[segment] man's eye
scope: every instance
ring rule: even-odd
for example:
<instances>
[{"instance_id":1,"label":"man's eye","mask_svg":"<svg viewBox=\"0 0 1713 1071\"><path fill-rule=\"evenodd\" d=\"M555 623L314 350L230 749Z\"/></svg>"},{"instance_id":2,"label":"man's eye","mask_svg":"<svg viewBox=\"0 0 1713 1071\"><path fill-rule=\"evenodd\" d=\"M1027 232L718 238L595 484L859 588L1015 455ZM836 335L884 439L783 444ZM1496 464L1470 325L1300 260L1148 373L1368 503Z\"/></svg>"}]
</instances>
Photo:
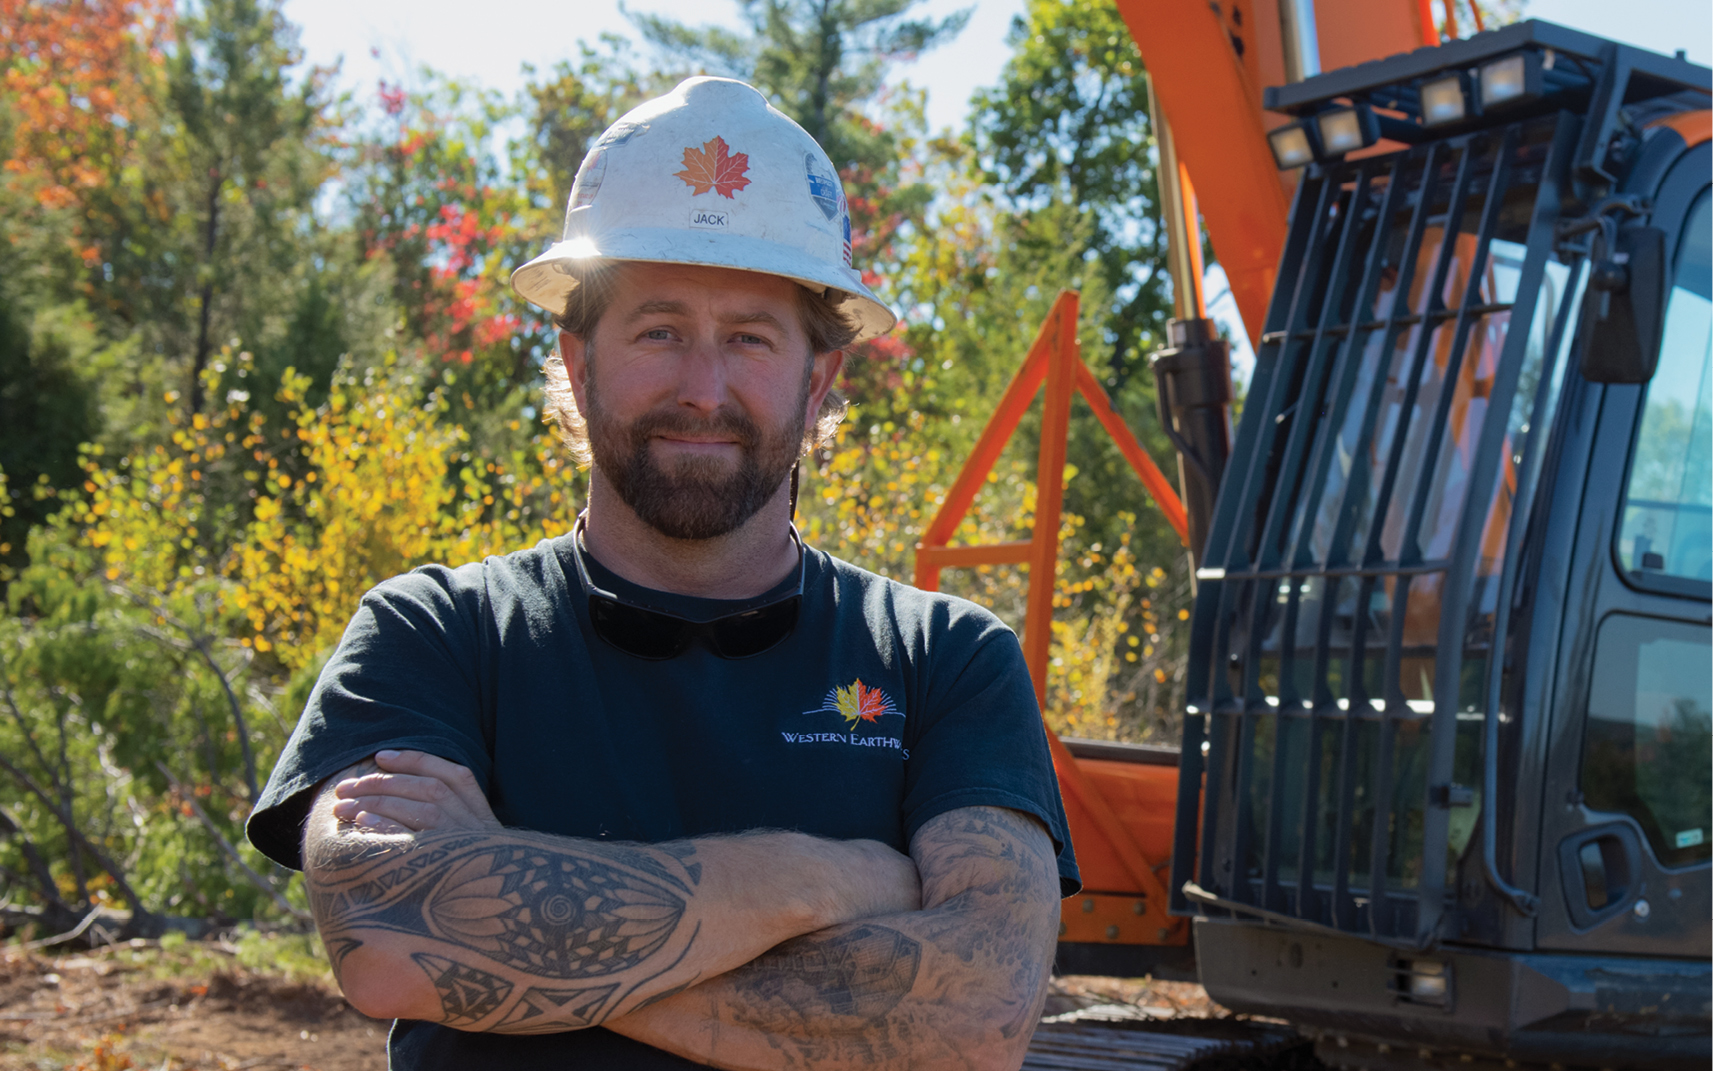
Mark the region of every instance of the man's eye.
<instances>
[{"instance_id":1,"label":"man's eye","mask_svg":"<svg viewBox=\"0 0 1713 1071\"><path fill-rule=\"evenodd\" d=\"M651 340L664 341L669 340L672 336L670 330L663 328L657 328L644 333L644 337Z\"/></svg>"},{"instance_id":2,"label":"man's eye","mask_svg":"<svg viewBox=\"0 0 1713 1071\"><path fill-rule=\"evenodd\" d=\"M741 334L736 337L736 341L743 344L750 345L763 345L767 344L767 340L757 335L749 334Z\"/></svg>"}]
</instances>

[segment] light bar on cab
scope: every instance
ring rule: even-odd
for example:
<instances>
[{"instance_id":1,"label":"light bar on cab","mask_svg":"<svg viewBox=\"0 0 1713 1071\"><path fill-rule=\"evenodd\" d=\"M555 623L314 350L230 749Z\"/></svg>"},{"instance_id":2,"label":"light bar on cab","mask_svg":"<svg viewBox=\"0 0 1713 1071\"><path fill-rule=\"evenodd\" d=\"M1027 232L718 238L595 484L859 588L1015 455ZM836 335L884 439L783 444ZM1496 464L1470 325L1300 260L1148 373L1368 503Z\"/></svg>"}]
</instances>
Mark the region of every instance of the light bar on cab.
<instances>
[{"instance_id":1,"label":"light bar on cab","mask_svg":"<svg viewBox=\"0 0 1713 1071\"><path fill-rule=\"evenodd\" d=\"M1300 121L1275 128L1268 135L1269 144L1278 167L1283 171L1301 166L1313 161L1316 155L1312 132L1309 123Z\"/></svg>"},{"instance_id":2,"label":"light bar on cab","mask_svg":"<svg viewBox=\"0 0 1713 1071\"><path fill-rule=\"evenodd\" d=\"M1522 52L1482 65L1479 69L1480 104L1483 110L1523 103L1540 97L1544 91L1544 76L1541 56L1534 52Z\"/></svg>"},{"instance_id":3,"label":"light bar on cab","mask_svg":"<svg viewBox=\"0 0 1713 1071\"><path fill-rule=\"evenodd\" d=\"M1473 111L1470 99L1468 77L1461 71L1452 71L1424 79L1418 86L1422 124L1429 127L1459 122L1470 116Z\"/></svg>"},{"instance_id":4,"label":"light bar on cab","mask_svg":"<svg viewBox=\"0 0 1713 1071\"><path fill-rule=\"evenodd\" d=\"M1359 104L1332 109L1321 113L1314 118L1319 134L1321 158L1340 156L1372 145L1380 139L1380 123L1372 110L1364 105Z\"/></svg>"}]
</instances>

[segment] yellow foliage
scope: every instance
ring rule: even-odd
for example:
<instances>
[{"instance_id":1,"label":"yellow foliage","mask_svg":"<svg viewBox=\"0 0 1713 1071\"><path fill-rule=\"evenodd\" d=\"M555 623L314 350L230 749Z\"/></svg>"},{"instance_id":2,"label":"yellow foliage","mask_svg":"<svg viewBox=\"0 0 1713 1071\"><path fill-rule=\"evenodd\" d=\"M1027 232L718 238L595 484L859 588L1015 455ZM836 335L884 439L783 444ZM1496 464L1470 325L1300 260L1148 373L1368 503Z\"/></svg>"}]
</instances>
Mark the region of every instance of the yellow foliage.
<instances>
[{"instance_id":1,"label":"yellow foliage","mask_svg":"<svg viewBox=\"0 0 1713 1071\"><path fill-rule=\"evenodd\" d=\"M424 389L407 368L392 364L336 379L325 405L306 404L307 378L287 373L279 398L287 404L287 426L269 430L260 415L224 409L175 425L169 442L112 461L91 448L85 459L85 491L66 510L98 572L116 586L166 606L179 591L212 589L242 644L295 672L336 643L363 593L382 580L428 562L460 563L521 548L565 531L571 517L570 468L547 435L534 437L530 454L503 459L471 456L468 436L450 416L448 398ZM1136 738L1149 733L1148 717L1166 701L1176 664L1161 631L1187 615L1155 607L1171 577L1165 569L1136 562L1127 530L1115 548L1086 541L1081 516L1062 515L1046 717L1052 728L1069 735ZM805 472L798 519L807 543L905 583L913 580L915 547L964 460L953 451L920 450L920 413L901 426L845 427ZM1037 507L1032 458L1003 457L951 542L964 545L1028 539ZM1028 584L1027 566L985 566L943 572L944 590L979 602L1021 630ZM246 516L222 518L235 496L247 504Z\"/></svg>"},{"instance_id":2,"label":"yellow foliage","mask_svg":"<svg viewBox=\"0 0 1713 1071\"><path fill-rule=\"evenodd\" d=\"M174 428L170 442L108 464L92 452L85 460L87 496L69 504L69 519L81 528L84 545L99 552L103 576L117 585L163 603L181 588L207 578L218 579L221 607L245 622L239 641L294 671L336 642L362 594L379 581L427 562L462 562L517 549L563 530L564 518L542 515L530 498L544 486L540 475L519 480L504 464L468 459L466 433L444 416L446 401L433 392L424 400L413 376L391 363L356 380L344 376L326 405L311 409L302 399L309 381L288 371L280 398L292 406L289 427L270 437L260 415L228 410L198 416ZM197 524L215 508L201 469L236 463L230 475L250 485L250 517L228 546L207 545ZM547 476L564 471L552 443L538 435L535 462ZM282 456L304 471L295 479L280 466Z\"/></svg>"}]
</instances>

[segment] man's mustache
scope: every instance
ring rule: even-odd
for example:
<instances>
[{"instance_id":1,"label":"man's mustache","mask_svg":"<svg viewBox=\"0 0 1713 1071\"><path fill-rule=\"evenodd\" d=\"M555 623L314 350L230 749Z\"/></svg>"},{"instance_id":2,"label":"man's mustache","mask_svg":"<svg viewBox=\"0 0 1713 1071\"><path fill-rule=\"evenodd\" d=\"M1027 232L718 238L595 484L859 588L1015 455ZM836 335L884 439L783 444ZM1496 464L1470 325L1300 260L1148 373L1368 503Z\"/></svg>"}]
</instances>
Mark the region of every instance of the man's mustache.
<instances>
[{"instance_id":1,"label":"man's mustache","mask_svg":"<svg viewBox=\"0 0 1713 1071\"><path fill-rule=\"evenodd\" d=\"M686 436L714 436L731 438L745 448L754 448L760 441L760 431L755 422L740 412L721 408L704 418L678 409L656 410L637 419L630 430L633 442L641 443L658 434Z\"/></svg>"}]
</instances>

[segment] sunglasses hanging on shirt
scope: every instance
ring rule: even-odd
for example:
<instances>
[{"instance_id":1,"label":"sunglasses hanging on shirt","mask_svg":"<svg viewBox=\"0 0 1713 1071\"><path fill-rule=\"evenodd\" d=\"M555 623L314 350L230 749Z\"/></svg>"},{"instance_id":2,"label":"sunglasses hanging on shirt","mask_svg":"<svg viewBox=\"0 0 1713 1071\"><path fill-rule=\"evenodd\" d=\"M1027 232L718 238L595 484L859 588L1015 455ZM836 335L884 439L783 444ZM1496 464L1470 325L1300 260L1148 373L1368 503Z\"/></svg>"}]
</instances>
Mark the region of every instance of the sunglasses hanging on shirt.
<instances>
[{"instance_id":1,"label":"sunglasses hanging on shirt","mask_svg":"<svg viewBox=\"0 0 1713 1071\"><path fill-rule=\"evenodd\" d=\"M655 661L675 658L699 640L718 657L735 660L757 656L777 646L791 634L798 619L806 578L806 554L794 524L789 530L799 556L797 586L791 593L706 621L697 621L669 611L626 600L597 586L586 567L583 537L587 518L581 514L574 529L573 555L581 584L587 594L590 620L597 635L608 644L635 657Z\"/></svg>"}]
</instances>

